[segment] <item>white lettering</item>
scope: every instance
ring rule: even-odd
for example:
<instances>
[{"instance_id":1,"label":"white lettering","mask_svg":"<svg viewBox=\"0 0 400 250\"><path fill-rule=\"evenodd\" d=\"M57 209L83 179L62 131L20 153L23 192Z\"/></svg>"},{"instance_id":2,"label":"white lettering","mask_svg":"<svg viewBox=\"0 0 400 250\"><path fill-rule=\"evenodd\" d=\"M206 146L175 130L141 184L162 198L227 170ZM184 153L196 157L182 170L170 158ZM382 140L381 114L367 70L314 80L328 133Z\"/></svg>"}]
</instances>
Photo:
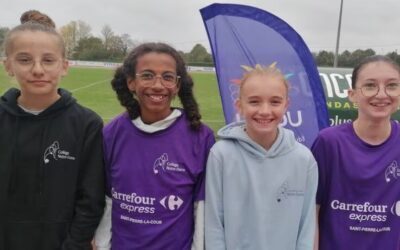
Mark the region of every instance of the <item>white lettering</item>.
<instances>
[{"instance_id":1,"label":"white lettering","mask_svg":"<svg viewBox=\"0 0 400 250\"><path fill-rule=\"evenodd\" d=\"M319 74L323 84L325 84L326 94L327 98L334 98L335 96L339 98L347 98L348 95L347 90L351 88L351 74L342 75L337 73L333 73L329 74L329 76L325 73L321 73ZM343 84L339 84L340 81Z\"/></svg>"},{"instance_id":2,"label":"white lettering","mask_svg":"<svg viewBox=\"0 0 400 250\"><path fill-rule=\"evenodd\" d=\"M112 197L115 199L127 202L139 205L154 205L154 201L157 199L153 197L139 196L135 193L128 194L116 192L113 187L112 189L111 192L112 193Z\"/></svg>"},{"instance_id":3,"label":"white lettering","mask_svg":"<svg viewBox=\"0 0 400 250\"><path fill-rule=\"evenodd\" d=\"M359 204L343 203L337 200L332 200L331 205L332 209L339 210L357 212L362 212L366 213L367 212L382 213L386 213L387 211L388 206L386 205L372 205L368 202L362 203L364 204Z\"/></svg>"},{"instance_id":4,"label":"white lettering","mask_svg":"<svg viewBox=\"0 0 400 250\"><path fill-rule=\"evenodd\" d=\"M142 224L153 224L157 225L158 224L162 224L162 220L149 220L137 219L122 215L121 214L120 219L123 220L128 221L133 223Z\"/></svg>"},{"instance_id":5,"label":"white lettering","mask_svg":"<svg viewBox=\"0 0 400 250\"><path fill-rule=\"evenodd\" d=\"M156 208L152 207L136 206L124 203L121 203L120 206L120 208L126 210L131 213L131 212L140 213L151 213L151 214L155 213L155 209Z\"/></svg>"},{"instance_id":6,"label":"white lettering","mask_svg":"<svg viewBox=\"0 0 400 250\"><path fill-rule=\"evenodd\" d=\"M293 118L290 112L291 111L287 111L283 118L282 122L282 126L286 126L288 124L293 127L297 127L301 126L303 122L302 119L302 114L301 110L297 110L297 118L295 121Z\"/></svg>"},{"instance_id":7,"label":"white lettering","mask_svg":"<svg viewBox=\"0 0 400 250\"><path fill-rule=\"evenodd\" d=\"M339 124L352 122L352 119L345 119L339 118L338 114L337 116L336 114L334 118L330 118L329 121L330 119L330 126L339 125Z\"/></svg>"},{"instance_id":8,"label":"white lettering","mask_svg":"<svg viewBox=\"0 0 400 250\"><path fill-rule=\"evenodd\" d=\"M322 79L322 83L324 83L325 84L327 97L332 98L333 98L333 91L328 75L325 73L319 73L319 74Z\"/></svg>"}]
</instances>

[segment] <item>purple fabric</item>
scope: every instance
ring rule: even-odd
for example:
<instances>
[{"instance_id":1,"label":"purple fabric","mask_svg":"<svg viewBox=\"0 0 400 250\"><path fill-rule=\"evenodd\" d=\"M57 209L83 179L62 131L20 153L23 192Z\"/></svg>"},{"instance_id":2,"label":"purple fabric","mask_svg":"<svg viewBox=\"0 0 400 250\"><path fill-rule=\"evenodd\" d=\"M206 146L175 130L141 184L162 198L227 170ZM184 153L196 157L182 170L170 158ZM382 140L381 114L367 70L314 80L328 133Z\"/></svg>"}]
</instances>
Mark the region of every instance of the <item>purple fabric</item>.
<instances>
[{"instance_id":1,"label":"purple fabric","mask_svg":"<svg viewBox=\"0 0 400 250\"><path fill-rule=\"evenodd\" d=\"M257 64L269 65L277 61L277 66L284 74L289 76L290 88L290 107L284 118L283 125L294 131L298 141L310 147L319 130L328 126L328 113L324 94L320 78L311 53L302 39L287 23L275 16L263 10L243 5L227 4L213 4L200 10L206 27L214 59L226 123L230 123L239 119L235 109L234 102L238 95L238 86L234 82L242 77L243 71L241 66L245 65L253 67Z\"/></svg>"},{"instance_id":2,"label":"purple fabric","mask_svg":"<svg viewBox=\"0 0 400 250\"><path fill-rule=\"evenodd\" d=\"M382 144L375 146L367 144L357 137L353 129L352 123L342 125L322 130L311 148L319 166L319 185L317 195L317 202L320 206L320 250L354 249L373 250L379 249L392 250L400 250L400 147L399 143L400 131L398 123L392 121L392 129L390 137Z\"/></svg>"},{"instance_id":3,"label":"purple fabric","mask_svg":"<svg viewBox=\"0 0 400 250\"><path fill-rule=\"evenodd\" d=\"M204 180L206 160L210 148L214 142L213 133L208 127L202 126L200 131L195 132L189 128L189 124L184 115L178 118L170 127L165 130L149 134L141 131L136 128L125 113L113 121L104 128L104 140L109 190L113 202L112 213L112 249L190 249L194 230L193 203L197 200L204 200Z\"/></svg>"}]
</instances>

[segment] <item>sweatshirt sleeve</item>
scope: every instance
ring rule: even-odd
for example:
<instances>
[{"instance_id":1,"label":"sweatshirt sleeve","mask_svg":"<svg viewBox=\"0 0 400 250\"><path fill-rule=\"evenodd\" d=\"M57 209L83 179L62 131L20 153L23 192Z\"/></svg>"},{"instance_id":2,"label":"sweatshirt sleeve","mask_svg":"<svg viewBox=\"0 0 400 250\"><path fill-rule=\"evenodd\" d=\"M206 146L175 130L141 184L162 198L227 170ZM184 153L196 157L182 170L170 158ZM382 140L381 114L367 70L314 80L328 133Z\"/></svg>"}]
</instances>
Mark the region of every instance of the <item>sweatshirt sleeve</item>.
<instances>
[{"instance_id":1,"label":"sweatshirt sleeve","mask_svg":"<svg viewBox=\"0 0 400 250\"><path fill-rule=\"evenodd\" d=\"M201 173L199 173L194 191L194 201L204 201L205 193L205 184L206 166L209 153L211 148L215 142L215 139L211 130L210 130L204 144L204 146L202 146L203 150L202 157L201 162L202 160L202 169Z\"/></svg>"},{"instance_id":2,"label":"sweatshirt sleeve","mask_svg":"<svg viewBox=\"0 0 400 250\"><path fill-rule=\"evenodd\" d=\"M317 187L318 183L318 174L317 165L313 157L310 156L309 166L308 170L305 190L304 197L304 201L302 209L302 213L299 227L298 240L297 238L296 250L309 250L313 249L314 238L315 236L316 214L316 204L315 200Z\"/></svg>"},{"instance_id":3,"label":"sweatshirt sleeve","mask_svg":"<svg viewBox=\"0 0 400 250\"><path fill-rule=\"evenodd\" d=\"M191 250L204 250L204 201L195 201L194 204L194 221L195 227L193 236L193 240L191 248Z\"/></svg>"},{"instance_id":4,"label":"sweatshirt sleeve","mask_svg":"<svg viewBox=\"0 0 400 250\"><path fill-rule=\"evenodd\" d=\"M112 232L111 234L112 224L111 220L112 216L112 200L110 197L106 196L106 207L105 207L103 216L97 229L95 234L94 241L97 250L110 250L111 248L111 244Z\"/></svg>"},{"instance_id":5,"label":"sweatshirt sleeve","mask_svg":"<svg viewBox=\"0 0 400 250\"><path fill-rule=\"evenodd\" d=\"M74 212L73 218L68 233L67 237L63 244L62 249L65 250L91 249L91 243L95 231L102 216L105 202L104 199L105 193L104 170L102 143L102 123L99 117L88 125L85 131L83 146L82 158L80 162L80 170L77 183L77 185Z\"/></svg>"},{"instance_id":6,"label":"sweatshirt sleeve","mask_svg":"<svg viewBox=\"0 0 400 250\"><path fill-rule=\"evenodd\" d=\"M318 166L318 172L319 176L317 193L316 198L316 203L320 205L323 201L325 197L324 197L326 193L327 192L326 187L327 170L325 166L329 166L329 160L327 156L331 152L327 147L328 143L326 143L324 138L320 135L319 135L314 142L311 148L311 150L314 156Z\"/></svg>"},{"instance_id":7,"label":"sweatshirt sleeve","mask_svg":"<svg viewBox=\"0 0 400 250\"><path fill-rule=\"evenodd\" d=\"M206 180L206 189L205 212L205 229L206 249L220 250L225 250L224 224L223 197L223 179L222 167L221 163L217 158L212 149L208 159L207 165Z\"/></svg>"}]
</instances>

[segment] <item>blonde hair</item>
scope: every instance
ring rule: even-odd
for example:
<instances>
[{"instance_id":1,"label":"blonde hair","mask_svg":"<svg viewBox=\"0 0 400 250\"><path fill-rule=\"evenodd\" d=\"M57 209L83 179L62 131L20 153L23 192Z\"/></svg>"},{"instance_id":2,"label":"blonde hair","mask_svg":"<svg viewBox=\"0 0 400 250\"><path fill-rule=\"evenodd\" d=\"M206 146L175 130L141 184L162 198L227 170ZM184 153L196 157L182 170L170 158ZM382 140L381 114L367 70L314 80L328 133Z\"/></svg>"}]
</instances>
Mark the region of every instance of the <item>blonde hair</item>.
<instances>
[{"instance_id":1,"label":"blonde hair","mask_svg":"<svg viewBox=\"0 0 400 250\"><path fill-rule=\"evenodd\" d=\"M58 38L60 43L60 47L62 51L62 55L65 59L65 47L63 39L60 34L55 30L56 26L52 19L47 15L36 10L30 10L25 12L21 15L20 20L21 24L15 27L8 32L6 36L4 41L4 45L5 55L8 56L12 47L12 43L15 36L18 32L29 31L39 31L54 35Z\"/></svg>"},{"instance_id":2,"label":"blonde hair","mask_svg":"<svg viewBox=\"0 0 400 250\"><path fill-rule=\"evenodd\" d=\"M282 81L286 88L287 92L289 91L289 83L286 79L291 75L285 75L281 72L279 68L276 67L276 62L273 63L265 66L258 64L257 64L253 67L242 65L241 66L245 71L240 81L239 82L240 91L241 93L244 83L251 77L257 75L264 75L274 77L279 79L282 80Z\"/></svg>"}]
</instances>

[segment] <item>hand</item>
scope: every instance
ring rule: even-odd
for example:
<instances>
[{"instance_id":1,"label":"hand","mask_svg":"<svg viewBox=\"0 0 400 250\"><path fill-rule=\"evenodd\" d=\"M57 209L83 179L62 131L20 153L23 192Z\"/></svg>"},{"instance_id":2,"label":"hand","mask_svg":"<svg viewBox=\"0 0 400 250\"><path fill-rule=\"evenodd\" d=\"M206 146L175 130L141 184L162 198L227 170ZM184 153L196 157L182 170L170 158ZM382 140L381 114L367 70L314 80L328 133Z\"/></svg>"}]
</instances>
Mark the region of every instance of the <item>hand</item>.
<instances>
[{"instance_id":1,"label":"hand","mask_svg":"<svg viewBox=\"0 0 400 250\"><path fill-rule=\"evenodd\" d=\"M91 241L92 249L93 250L97 250L97 248L96 248L94 240Z\"/></svg>"}]
</instances>

